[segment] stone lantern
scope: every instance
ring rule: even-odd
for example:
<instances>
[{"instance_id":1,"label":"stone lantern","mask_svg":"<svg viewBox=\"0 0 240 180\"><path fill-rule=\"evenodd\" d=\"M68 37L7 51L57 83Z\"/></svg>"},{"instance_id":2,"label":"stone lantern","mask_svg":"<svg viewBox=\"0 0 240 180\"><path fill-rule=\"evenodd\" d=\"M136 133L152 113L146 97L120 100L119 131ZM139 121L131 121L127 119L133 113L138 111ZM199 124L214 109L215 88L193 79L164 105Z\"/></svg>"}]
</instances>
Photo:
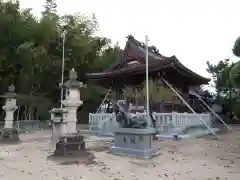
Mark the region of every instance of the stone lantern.
<instances>
[{"instance_id":1,"label":"stone lantern","mask_svg":"<svg viewBox=\"0 0 240 180\"><path fill-rule=\"evenodd\" d=\"M60 136L58 142L56 143L56 147L55 154L58 155L66 155L69 153L73 153L85 148L85 143L83 139L83 136L78 132L77 131L76 125L77 121L77 110L83 103L84 102L80 100L80 88L84 87L83 83L77 80L77 72L73 69L72 69L69 74L69 80L62 85L62 88L65 88L65 98L62 102L63 106L64 106L63 111L65 115L61 116L63 117L60 126Z\"/></svg>"},{"instance_id":2,"label":"stone lantern","mask_svg":"<svg viewBox=\"0 0 240 180\"><path fill-rule=\"evenodd\" d=\"M63 135L64 131L62 129L64 125L63 123L63 119L66 119L67 111L65 108L54 108L50 111L51 115L52 131L53 131L52 136L52 140L55 140L60 137L59 136Z\"/></svg>"},{"instance_id":3,"label":"stone lantern","mask_svg":"<svg viewBox=\"0 0 240 180\"><path fill-rule=\"evenodd\" d=\"M1 132L0 140L5 141L18 141L19 139L19 134L17 129L13 126L14 116L14 112L17 110L18 106L16 106L16 98L15 87L14 85L10 85L8 88L8 92L0 97L6 98L5 99L5 105L2 107L5 112L5 123L4 127Z\"/></svg>"}]
</instances>

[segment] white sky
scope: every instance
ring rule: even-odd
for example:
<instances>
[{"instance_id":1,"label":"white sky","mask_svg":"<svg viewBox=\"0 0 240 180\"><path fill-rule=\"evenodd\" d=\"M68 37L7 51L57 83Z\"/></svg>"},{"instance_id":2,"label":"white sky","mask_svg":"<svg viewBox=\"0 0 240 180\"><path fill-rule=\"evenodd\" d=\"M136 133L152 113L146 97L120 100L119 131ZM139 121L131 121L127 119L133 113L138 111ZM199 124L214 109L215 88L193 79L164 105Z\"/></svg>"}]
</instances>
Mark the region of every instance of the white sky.
<instances>
[{"instance_id":1,"label":"white sky","mask_svg":"<svg viewBox=\"0 0 240 180\"><path fill-rule=\"evenodd\" d=\"M149 45L155 45L163 55L167 56L176 55L179 60L186 66L197 73L206 77L211 77L206 71L206 60L215 63L226 58L230 58L234 61L238 60L232 53L232 49L234 42L240 34L240 25L239 21L240 15L240 0L149 0L145 1L139 0L122 0L118 1L114 0L57 0L59 14L80 12L85 13L95 13L99 24L100 30L99 34L111 38L114 43L119 42L122 48L125 44L126 36L131 34L140 41L144 41L146 33L150 40ZM34 13L37 15L43 10L42 7L44 0L20 0L21 8L32 8Z\"/></svg>"}]
</instances>

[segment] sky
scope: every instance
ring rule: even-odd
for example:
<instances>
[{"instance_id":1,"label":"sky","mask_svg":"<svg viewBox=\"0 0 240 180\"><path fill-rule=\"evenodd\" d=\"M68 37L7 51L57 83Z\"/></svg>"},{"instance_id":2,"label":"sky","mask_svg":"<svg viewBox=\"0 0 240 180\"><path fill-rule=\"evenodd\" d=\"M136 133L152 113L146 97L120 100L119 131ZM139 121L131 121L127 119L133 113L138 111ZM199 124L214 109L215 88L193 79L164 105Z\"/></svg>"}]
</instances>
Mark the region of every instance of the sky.
<instances>
[{"instance_id":1,"label":"sky","mask_svg":"<svg viewBox=\"0 0 240 180\"><path fill-rule=\"evenodd\" d=\"M150 0L144 1L138 0L122 0L118 1L114 0L57 0L58 10L59 15L67 13L73 14L79 12L84 13L95 14L99 24L99 30L98 35L109 37L113 43L118 42L123 49L126 41L126 36L130 34L140 41L145 41L145 34L149 39L149 45L155 45L164 56L170 56L174 55L178 58L180 62L193 71L205 77L211 77L206 71L206 60L214 64L229 57L233 61L240 60L232 54L232 49L235 41L240 35L240 25L239 21L240 13L240 0ZM38 17L43 9L44 0L20 0L21 8L32 8L35 15Z\"/></svg>"}]
</instances>

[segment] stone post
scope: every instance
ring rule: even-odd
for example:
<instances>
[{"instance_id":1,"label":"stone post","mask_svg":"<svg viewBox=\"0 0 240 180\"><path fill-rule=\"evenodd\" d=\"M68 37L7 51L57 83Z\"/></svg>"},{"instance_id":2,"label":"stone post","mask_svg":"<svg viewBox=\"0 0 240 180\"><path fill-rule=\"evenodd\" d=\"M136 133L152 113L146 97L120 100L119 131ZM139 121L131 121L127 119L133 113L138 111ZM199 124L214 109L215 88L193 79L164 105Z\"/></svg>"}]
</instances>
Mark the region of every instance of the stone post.
<instances>
[{"instance_id":1,"label":"stone post","mask_svg":"<svg viewBox=\"0 0 240 180\"><path fill-rule=\"evenodd\" d=\"M63 123L64 119L65 119L67 114L67 110L64 108L54 108L49 112L51 113L52 129L52 139L55 139L60 137L58 136L62 136L66 134L65 130L64 132L64 127L62 127L66 125L64 124Z\"/></svg>"},{"instance_id":2,"label":"stone post","mask_svg":"<svg viewBox=\"0 0 240 180\"><path fill-rule=\"evenodd\" d=\"M17 110L18 106L16 106L16 96L15 89L14 85L10 85L8 89L8 92L2 96L1 97L5 98L5 105L2 107L5 112L5 124L3 130L1 131L1 135L0 139L3 140L8 140L12 141L15 140L19 140L18 130L13 126L14 116L14 112Z\"/></svg>"}]
</instances>

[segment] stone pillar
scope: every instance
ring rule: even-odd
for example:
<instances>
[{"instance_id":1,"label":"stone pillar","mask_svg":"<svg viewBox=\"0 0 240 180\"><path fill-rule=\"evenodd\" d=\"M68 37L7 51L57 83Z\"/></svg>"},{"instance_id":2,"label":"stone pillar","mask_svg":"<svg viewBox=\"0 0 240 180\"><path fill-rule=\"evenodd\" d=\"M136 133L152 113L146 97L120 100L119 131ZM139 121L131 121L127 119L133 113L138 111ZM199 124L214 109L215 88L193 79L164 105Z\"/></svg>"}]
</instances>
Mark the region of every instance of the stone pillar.
<instances>
[{"instance_id":1,"label":"stone pillar","mask_svg":"<svg viewBox=\"0 0 240 180\"><path fill-rule=\"evenodd\" d=\"M5 105L2 107L5 112L5 124L3 130L2 130L0 139L3 140L8 140L12 141L15 140L19 140L18 131L13 125L14 117L14 112L17 110L18 106L16 106L16 96L15 89L14 85L10 85L8 89L8 92L2 96L1 97L5 98Z\"/></svg>"},{"instance_id":2,"label":"stone pillar","mask_svg":"<svg viewBox=\"0 0 240 180\"><path fill-rule=\"evenodd\" d=\"M63 123L64 119L66 119L67 110L64 108L54 108L49 112L51 113L52 129L52 139L56 139L60 137L58 136L62 136L66 134L67 134L67 133L65 129L66 129L66 124Z\"/></svg>"},{"instance_id":3,"label":"stone pillar","mask_svg":"<svg viewBox=\"0 0 240 180\"><path fill-rule=\"evenodd\" d=\"M2 107L6 114L5 119L5 123L4 128L13 128L13 127L14 111L17 110L16 101L15 99L6 99L5 105Z\"/></svg>"}]
</instances>

